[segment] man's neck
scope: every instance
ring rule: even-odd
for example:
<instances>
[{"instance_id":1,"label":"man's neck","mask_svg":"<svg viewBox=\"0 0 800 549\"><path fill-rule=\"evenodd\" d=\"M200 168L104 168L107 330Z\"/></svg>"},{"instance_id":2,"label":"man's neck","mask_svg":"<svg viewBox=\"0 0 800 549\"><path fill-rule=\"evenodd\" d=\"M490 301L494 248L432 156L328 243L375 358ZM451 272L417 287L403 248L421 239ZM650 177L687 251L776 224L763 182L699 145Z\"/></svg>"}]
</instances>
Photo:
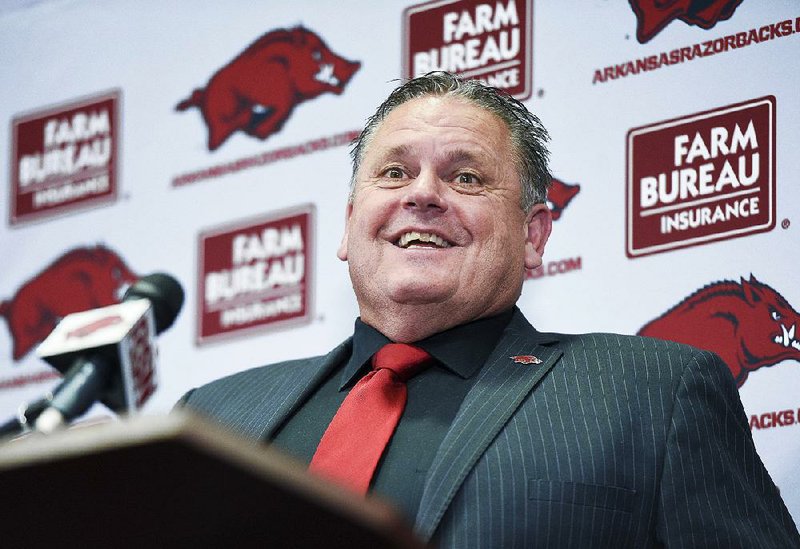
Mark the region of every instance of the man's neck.
<instances>
[{"instance_id":1,"label":"man's neck","mask_svg":"<svg viewBox=\"0 0 800 549\"><path fill-rule=\"evenodd\" d=\"M361 315L362 321L377 329L392 341L402 343L413 343L449 329L478 319L496 315L512 306L494 308L486 310L468 310L462 307L454 307L442 304L421 304L417 305L405 304L395 304L367 311L361 307Z\"/></svg>"}]
</instances>

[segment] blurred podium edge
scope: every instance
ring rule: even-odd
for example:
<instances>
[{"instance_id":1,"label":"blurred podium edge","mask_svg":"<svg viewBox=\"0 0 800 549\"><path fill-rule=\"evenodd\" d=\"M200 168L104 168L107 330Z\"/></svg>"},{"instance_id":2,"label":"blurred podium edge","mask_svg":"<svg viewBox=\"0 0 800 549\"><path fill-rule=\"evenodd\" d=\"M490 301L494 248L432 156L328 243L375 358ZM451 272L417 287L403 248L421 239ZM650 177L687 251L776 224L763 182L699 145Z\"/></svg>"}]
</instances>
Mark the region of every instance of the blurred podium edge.
<instances>
[{"instance_id":1,"label":"blurred podium edge","mask_svg":"<svg viewBox=\"0 0 800 549\"><path fill-rule=\"evenodd\" d=\"M273 448L238 436L209 421L183 410L164 416L146 416L65 430L48 436L35 435L0 442L0 538L6 547L82 546L87 547L195 546L360 547L408 549L428 547L413 536L411 529L389 505L372 496L362 498L308 474L302 466Z\"/></svg>"}]
</instances>

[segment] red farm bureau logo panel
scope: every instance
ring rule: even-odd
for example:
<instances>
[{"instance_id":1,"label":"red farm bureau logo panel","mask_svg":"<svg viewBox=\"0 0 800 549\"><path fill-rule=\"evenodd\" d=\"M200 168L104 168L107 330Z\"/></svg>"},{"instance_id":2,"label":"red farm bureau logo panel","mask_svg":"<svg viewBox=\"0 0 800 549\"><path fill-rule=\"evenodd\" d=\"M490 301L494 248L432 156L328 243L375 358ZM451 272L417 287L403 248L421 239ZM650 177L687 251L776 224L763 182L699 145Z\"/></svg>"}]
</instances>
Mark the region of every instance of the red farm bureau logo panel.
<instances>
[{"instance_id":1,"label":"red farm bureau logo panel","mask_svg":"<svg viewBox=\"0 0 800 549\"><path fill-rule=\"evenodd\" d=\"M637 38L640 43L646 43L655 36L675 19L680 19L690 25L695 25L706 30L711 29L720 21L729 19L743 0L708 0L701 2L694 0L629 0L631 6L637 17Z\"/></svg>"},{"instance_id":2,"label":"red farm bureau logo panel","mask_svg":"<svg viewBox=\"0 0 800 549\"><path fill-rule=\"evenodd\" d=\"M176 106L176 110L183 111L195 107L199 109L208 128L208 150L217 150L235 131L241 131L262 141L280 130L298 104L326 93L341 94L351 78L360 68L360 62L351 62L333 53L319 36L311 30L299 26L289 30L279 29L267 32L214 74L204 88L196 89L191 95Z\"/></svg>"},{"instance_id":3,"label":"red farm bureau logo panel","mask_svg":"<svg viewBox=\"0 0 800 549\"><path fill-rule=\"evenodd\" d=\"M654 253L771 230L775 224L775 97L769 96L739 104L630 130L627 139L626 252L632 258Z\"/></svg>"},{"instance_id":4,"label":"red farm bureau logo panel","mask_svg":"<svg viewBox=\"0 0 800 549\"><path fill-rule=\"evenodd\" d=\"M440 0L412 6L404 11L403 24L402 70L404 78L413 78L434 70L445 70L465 77L477 79L504 90L521 101L530 97L532 83L532 0L501 0L494 2L475 0Z\"/></svg>"},{"instance_id":5,"label":"red farm bureau logo panel","mask_svg":"<svg viewBox=\"0 0 800 549\"><path fill-rule=\"evenodd\" d=\"M294 322L308 321L311 314L314 211L313 205L306 205L295 209L211 231L200 235L200 247L198 343L203 343L211 339Z\"/></svg>"},{"instance_id":6,"label":"red farm bureau logo panel","mask_svg":"<svg viewBox=\"0 0 800 549\"><path fill-rule=\"evenodd\" d=\"M105 94L17 117L12 121L12 140L9 218L11 225L113 200L117 193L117 166L119 133L118 120L119 92Z\"/></svg>"}]
</instances>

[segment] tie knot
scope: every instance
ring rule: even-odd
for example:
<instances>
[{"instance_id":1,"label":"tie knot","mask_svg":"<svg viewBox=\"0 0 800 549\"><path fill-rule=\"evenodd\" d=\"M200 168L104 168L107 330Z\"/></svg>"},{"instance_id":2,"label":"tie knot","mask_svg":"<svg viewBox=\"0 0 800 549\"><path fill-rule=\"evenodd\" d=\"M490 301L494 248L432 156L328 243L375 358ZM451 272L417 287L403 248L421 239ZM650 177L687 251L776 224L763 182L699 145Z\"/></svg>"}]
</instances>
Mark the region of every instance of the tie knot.
<instances>
[{"instance_id":1,"label":"tie knot","mask_svg":"<svg viewBox=\"0 0 800 549\"><path fill-rule=\"evenodd\" d=\"M373 357L372 361L373 369L388 369L393 371L401 380L406 381L418 373L432 358L427 352L418 347L412 345L397 343L390 343L381 348Z\"/></svg>"}]
</instances>

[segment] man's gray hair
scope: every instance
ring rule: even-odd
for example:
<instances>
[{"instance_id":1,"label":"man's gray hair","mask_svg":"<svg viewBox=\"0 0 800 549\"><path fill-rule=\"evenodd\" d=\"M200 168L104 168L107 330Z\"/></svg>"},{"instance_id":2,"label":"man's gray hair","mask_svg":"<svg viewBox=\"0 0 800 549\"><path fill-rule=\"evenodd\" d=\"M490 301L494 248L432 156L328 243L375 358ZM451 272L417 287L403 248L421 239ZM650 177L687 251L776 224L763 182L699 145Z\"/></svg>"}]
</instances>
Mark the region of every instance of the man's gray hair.
<instances>
[{"instance_id":1,"label":"man's gray hair","mask_svg":"<svg viewBox=\"0 0 800 549\"><path fill-rule=\"evenodd\" d=\"M446 72L432 72L408 81L396 88L367 121L365 127L353 142L350 153L353 165L350 186L350 201L354 197L357 173L367 149L379 126L392 110L408 101L425 96L447 96L461 98L498 116L508 127L516 159L517 169L522 189L521 208L527 212L535 204L545 202L552 177L548 166L549 152L546 147L549 136L541 121L520 102L501 90L474 80L466 80Z\"/></svg>"}]
</instances>

